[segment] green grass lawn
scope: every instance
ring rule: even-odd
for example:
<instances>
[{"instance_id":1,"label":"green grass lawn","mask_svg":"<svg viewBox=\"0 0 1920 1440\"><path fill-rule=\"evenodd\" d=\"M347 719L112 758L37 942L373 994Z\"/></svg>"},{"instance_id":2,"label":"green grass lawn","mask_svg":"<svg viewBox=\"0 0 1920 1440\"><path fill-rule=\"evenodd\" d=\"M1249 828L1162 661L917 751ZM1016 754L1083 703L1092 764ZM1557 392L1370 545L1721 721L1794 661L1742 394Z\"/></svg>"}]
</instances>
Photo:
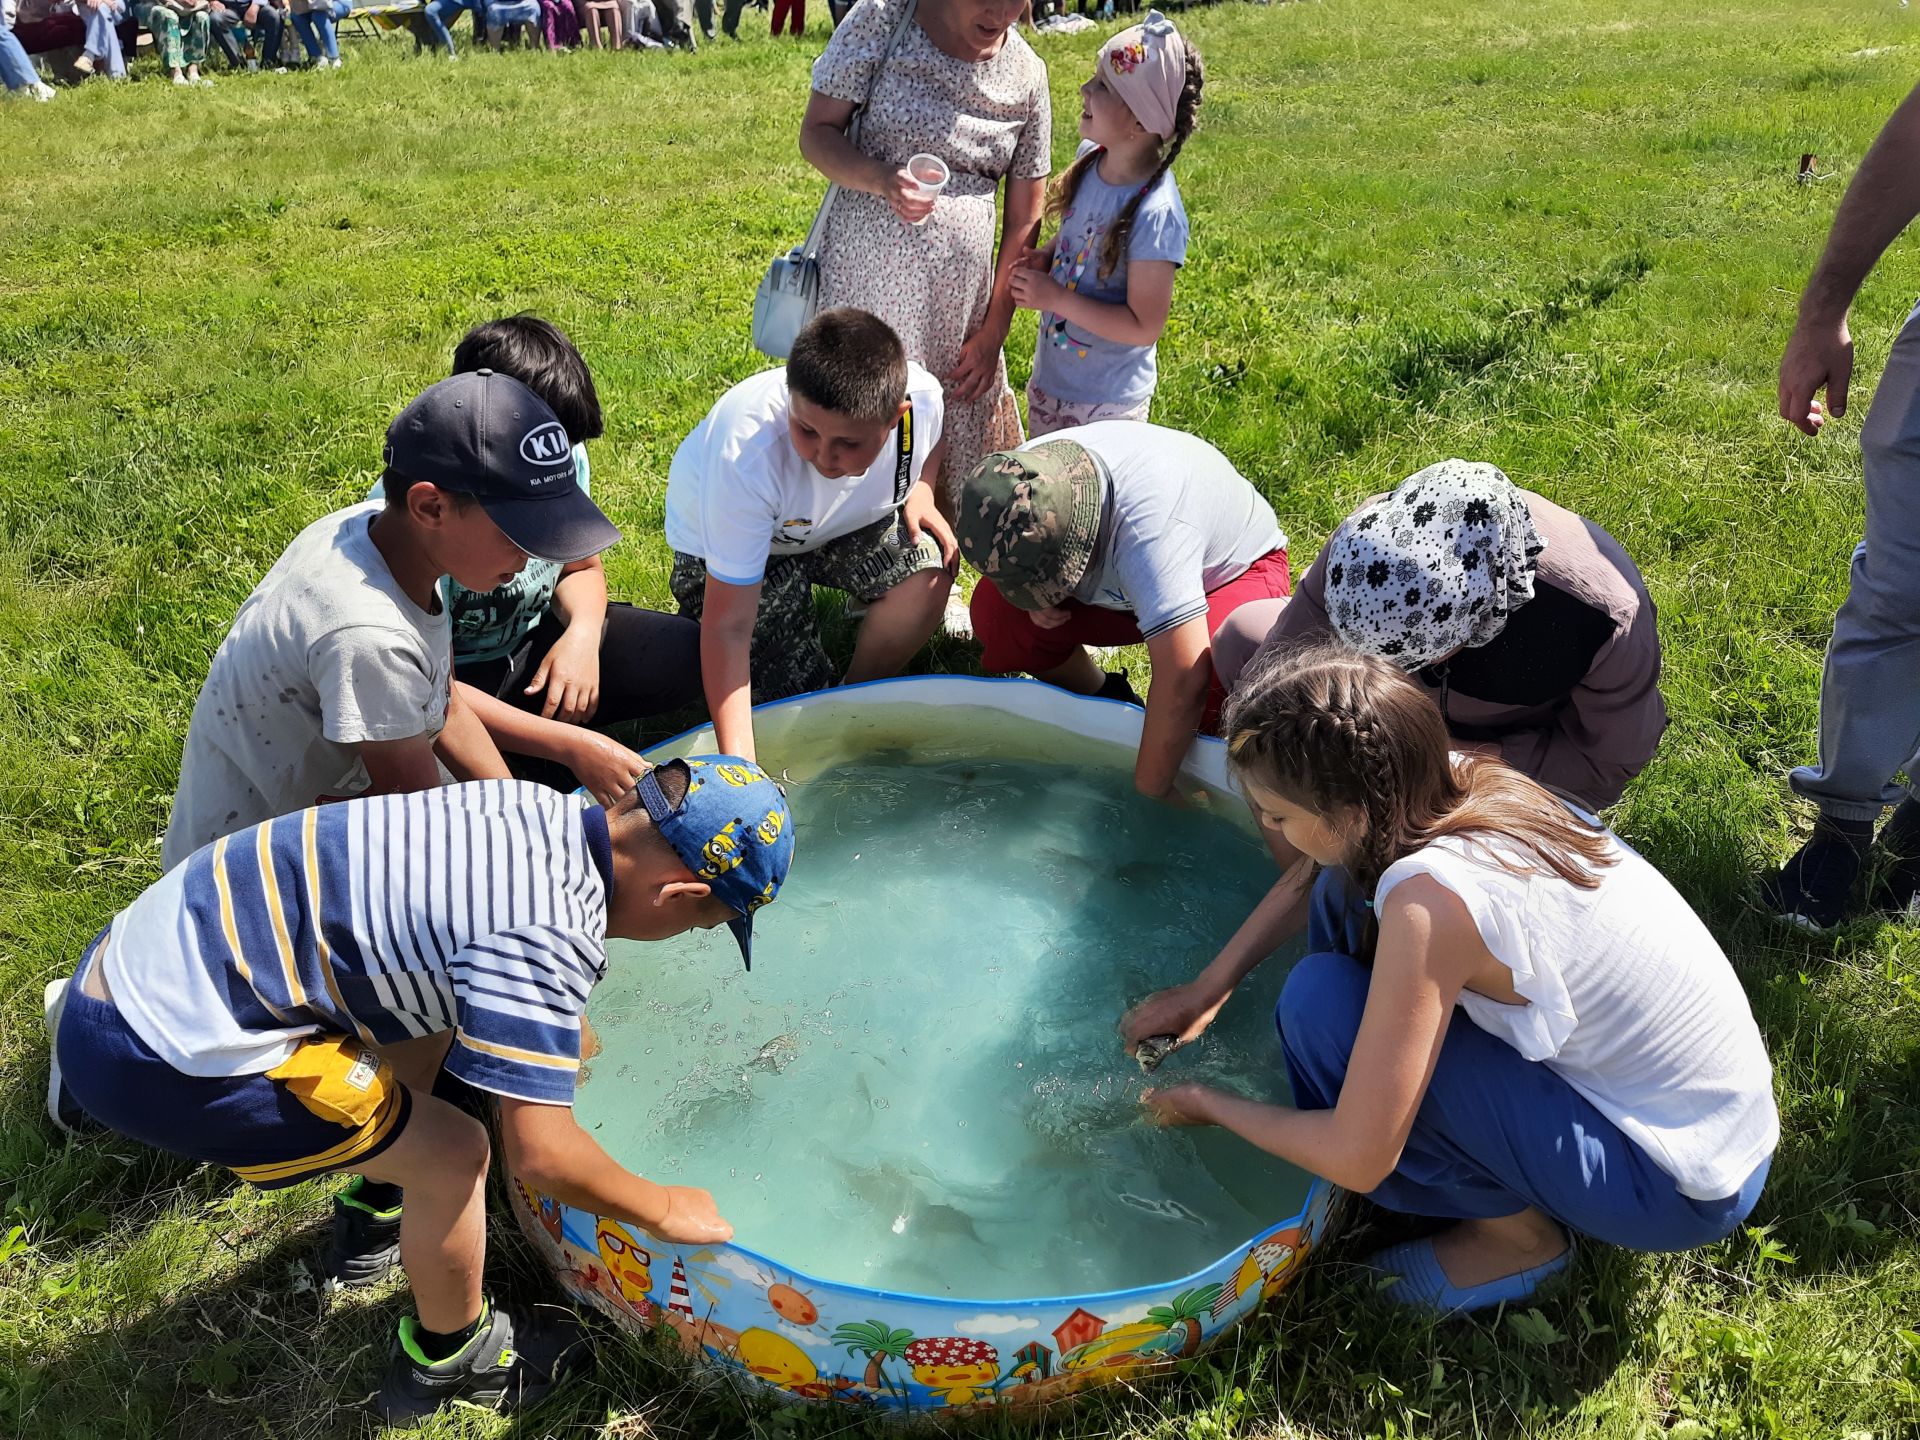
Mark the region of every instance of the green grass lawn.
<instances>
[{"instance_id":1,"label":"green grass lawn","mask_svg":"<svg viewBox=\"0 0 1920 1440\"><path fill-rule=\"evenodd\" d=\"M1861 297L1856 411L1814 443L1774 418L1773 374L1798 290L1858 156L1920 71L1920 25L1892 0L1530 0L1324 0L1193 12L1184 23L1210 61L1203 129L1178 167L1195 234L1164 350L1156 418L1211 438L1267 491L1303 563L1351 504L1437 457L1481 458L1611 528L1641 564L1661 611L1673 727L1616 822L1710 918L1752 995L1776 1063L1785 1138L1750 1230L1684 1258L1587 1251L1571 1294L1497 1322L1428 1326L1389 1314L1351 1263L1364 1234L1327 1252L1271 1315L1170 1383L1055 1416L1046 1427L1072 1436L1914 1436L1920 1423L1920 946L1909 929L1865 924L1823 943L1779 932L1742 908L1749 872L1785 854L1805 820L1782 776L1812 753L1820 656L1861 522L1857 428L1874 375L1920 280L1920 243L1896 245ZM793 139L818 41L772 45L756 38L689 56L469 54L454 68L395 44L354 44L344 72L229 78L201 93L143 78L0 112L0 1007L0 1425L33 1437L359 1435L402 1294L324 1304L308 1280L328 1186L264 1197L113 1140L61 1144L41 1117L40 986L152 878L191 701L232 610L303 523L366 492L388 418L443 367L467 324L527 307L562 321L594 365L610 424L593 457L598 491L629 536L608 562L617 594L666 603L661 501L672 447L726 386L762 365L746 344L749 299L767 257L802 233L820 188ZM523 1421L446 1421L431 1433L587 1437L840 1434L844 1416L753 1411L694 1390L645 1347L608 1347L595 1380ZM1046 41L1065 158L1098 34ZM504 1235L492 1261L509 1289L540 1290L523 1252ZM1018 383L1034 338L1026 316L1008 348ZM1817 152L1826 179L1795 185L1800 153Z\"/></svg>"}]
</instances>

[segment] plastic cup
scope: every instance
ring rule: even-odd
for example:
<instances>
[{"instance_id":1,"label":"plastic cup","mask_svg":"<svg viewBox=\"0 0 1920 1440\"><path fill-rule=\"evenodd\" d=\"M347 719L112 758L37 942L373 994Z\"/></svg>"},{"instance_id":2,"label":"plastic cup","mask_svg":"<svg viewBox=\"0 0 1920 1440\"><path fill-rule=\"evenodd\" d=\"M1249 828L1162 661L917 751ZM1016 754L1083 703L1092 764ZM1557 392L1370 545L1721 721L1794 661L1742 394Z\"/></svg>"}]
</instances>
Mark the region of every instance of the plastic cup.
<instances>
[{"instance_id":1,"label":"plastic cup","mask_svg":"<svg viewBox=\"0 0 1920 1440\"><path fill-rule=\"evenodd\" d=\"M932 200L943 191L950 178L950 171L946 162L937 155L921 152L910 157L904 169L908 178L916 188L921 198ZM913 223L925 224L924 216L921 221Z\"/></svg>"}]
</instances>

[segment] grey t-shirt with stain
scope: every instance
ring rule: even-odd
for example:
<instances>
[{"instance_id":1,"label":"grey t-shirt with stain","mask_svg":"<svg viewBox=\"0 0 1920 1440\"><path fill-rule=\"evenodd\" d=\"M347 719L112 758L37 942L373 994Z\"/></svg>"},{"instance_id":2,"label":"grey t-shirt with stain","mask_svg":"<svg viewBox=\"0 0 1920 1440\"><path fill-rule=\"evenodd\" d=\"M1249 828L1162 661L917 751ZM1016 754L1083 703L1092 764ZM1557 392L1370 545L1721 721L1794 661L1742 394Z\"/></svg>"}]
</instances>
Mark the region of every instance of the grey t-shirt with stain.
<instances>
[{"instance_id":1,"label":"grey t-shirt with stain","mask_svg":"<svg viewBox=\"0 0 1920 1440\"><path fill-rule=\"evenodd\" d=\"M370 781L357 745L437 734L444 726L450 687L450 627L445 607L425 611L403 592L369 534L383 505L374 501L331 513L303 529L243 604L212 662L191 719L173 810L162 850L163 869L170 869L203 845L256 823L368 789Z\"/></svg>"}]
</instances>

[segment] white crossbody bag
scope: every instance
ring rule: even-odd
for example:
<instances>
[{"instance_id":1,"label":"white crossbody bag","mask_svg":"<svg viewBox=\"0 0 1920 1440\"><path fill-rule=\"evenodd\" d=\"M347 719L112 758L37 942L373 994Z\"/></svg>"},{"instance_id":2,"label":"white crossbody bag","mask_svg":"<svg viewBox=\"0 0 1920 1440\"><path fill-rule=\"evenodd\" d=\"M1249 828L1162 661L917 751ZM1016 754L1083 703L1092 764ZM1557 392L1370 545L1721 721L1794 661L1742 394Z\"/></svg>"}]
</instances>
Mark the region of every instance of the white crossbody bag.
<instances>
[{"instance_id":1,"label":"white crossbody bag","mask_svg":"<svg viewBox=\"0 0 1920 1440\"><path fill-rule=\"evenodd\" d=\"M834 202L842 187L831 182L802 245L773 260L757 291L752 314L751 342L759 351L776 360L787 359L796 336L818 311L820 278L818 257ZM871 75L866 99L853 115L845 134L857 147L865 114L881 74L915 13L918 0L905 0L886 49Z\"/></svg>"}]
</instances>

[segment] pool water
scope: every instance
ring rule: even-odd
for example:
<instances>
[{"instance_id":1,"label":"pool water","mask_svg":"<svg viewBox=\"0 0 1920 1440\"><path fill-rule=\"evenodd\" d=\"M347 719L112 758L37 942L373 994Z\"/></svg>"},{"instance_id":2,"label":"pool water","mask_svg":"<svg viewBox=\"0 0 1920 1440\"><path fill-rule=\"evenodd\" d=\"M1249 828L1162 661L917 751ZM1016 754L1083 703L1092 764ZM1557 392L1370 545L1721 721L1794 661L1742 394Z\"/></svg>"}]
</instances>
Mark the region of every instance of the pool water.
<instances>
[{"instance_id":1,"label":"pool water","mask_svg":"<svg viewBox=\"0 0 1920 1440\"><path fill-rule=\"evenodd\" d=\"M1202 1268L1303 1204L1309 1177L1220 1131L1158 1129L1140 1118L1140 1071L1121 1050L1114 1025L1132 1001L1198 971L1276 877L1237 800L1216 795L1210 809L1178 810L1135 795L1126 751L1045 729L1044 761L981 742L1003 721L948 715L949 743L841 753L787 766L797 837L796 863L779 902L756 916L755 970L746 975L725 929L652 944L616 942L589 1011L605 1049L589 1066L576 1109L581 1122L620 1162L657 1181L707 1186L742 1244L803 1274L880 1290L986 1300L1066 1295L1170 1281ZM1270 1013L1285 970L1272 962L1248 980L1204 1040L1169 1059L1160 1076L1201 1078L1264 1099L1288 1098Z\"/></svg>"}]
</instances>

